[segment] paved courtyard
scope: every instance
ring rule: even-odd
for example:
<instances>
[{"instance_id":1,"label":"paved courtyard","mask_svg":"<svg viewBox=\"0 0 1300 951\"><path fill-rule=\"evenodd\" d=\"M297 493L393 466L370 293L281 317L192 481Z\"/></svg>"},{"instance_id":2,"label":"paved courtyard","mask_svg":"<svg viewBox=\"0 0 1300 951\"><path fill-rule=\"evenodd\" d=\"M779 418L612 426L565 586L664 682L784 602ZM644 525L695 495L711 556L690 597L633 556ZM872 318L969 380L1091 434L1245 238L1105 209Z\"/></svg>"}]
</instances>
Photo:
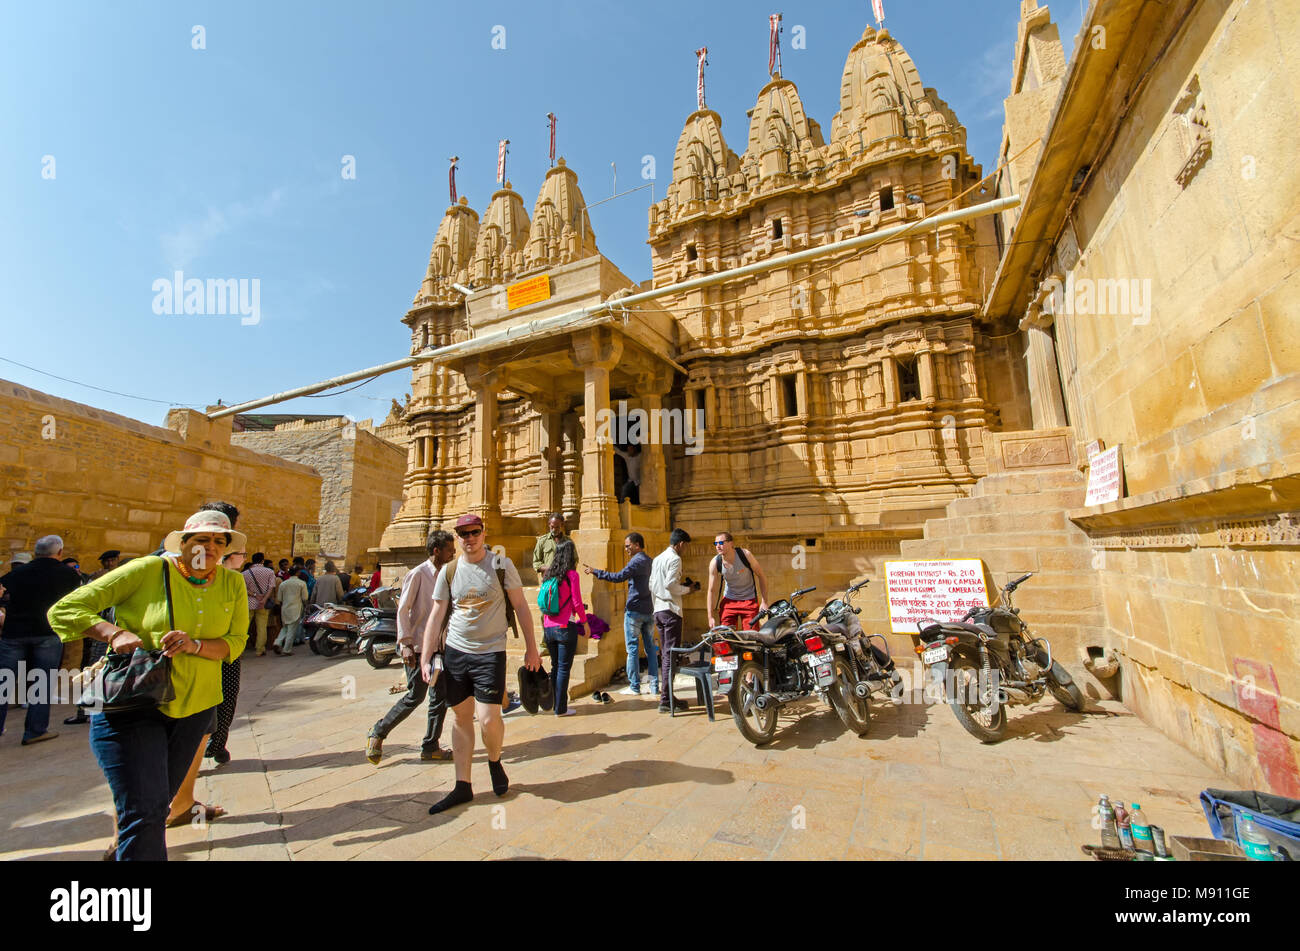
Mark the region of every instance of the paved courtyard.
<instances>
[{"instance_id":1,"label":"paved courtyard","mask_svg":"<svg viewBox=\"0 0 1300 951\"><path fill-rule=\"evenodd\" d=\"M400 677L400 667L375 671L358 658L323 660L303 648L291 658L247 658L229 765L214 770L207 760L196 790L200 799L222 805L231 813L212 824L169 831L171 859L733 859L1080 859L1079 844L1095 840L1089 813L1099 794L1142 803L1145 813L1170 834L1208 834L1196 799L1202 788L1233 784L1114 702L1091 703L1087 714L1071 714L1052 701L1013 711L1007 740L983 747L941 706L874 704L872 731L862 740L846 733L829 707L813 702L784 718L776 741L758 750L742 739L725 710L710 724L700 706L674 718L658 715L654 699L618 696L611 706L578 699L579 715L562 720L519 711L507 717L506 765L513 787L503 800L491 795L483 753L475 758L476 801L450 815L429 816L426 808L451 787L452 764L418 761L423 710L394 731L378 768L363 759L364 735L395 698L386 689ZM34 747L21 748L21 711L14 709L0 749L0 856L4 858L97 859L112 835L109 792L88 748L87 727L60 725L69 708L55 708L53 722L60 738Z\"/></svg>"}]
</instances>

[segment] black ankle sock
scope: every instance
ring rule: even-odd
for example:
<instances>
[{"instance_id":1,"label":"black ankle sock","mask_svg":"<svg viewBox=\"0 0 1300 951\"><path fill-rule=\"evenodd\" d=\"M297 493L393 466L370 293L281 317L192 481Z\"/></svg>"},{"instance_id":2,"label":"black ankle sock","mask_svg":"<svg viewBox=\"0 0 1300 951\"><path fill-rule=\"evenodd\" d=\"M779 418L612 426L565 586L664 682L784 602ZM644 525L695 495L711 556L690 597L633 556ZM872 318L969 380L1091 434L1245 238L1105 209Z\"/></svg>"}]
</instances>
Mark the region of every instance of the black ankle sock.
<instances>
[{"instance_id":1,"label":"black ankle sock","mask_svg":"<svg viewBox=\"0 0 1300 951\"><path fill-rule=\"evenodd\" d=\"M504 796L509 788L509 783L508 778L501 764L500 760L494 761L489 760L488 764L494 793L498 796Z\"/></svg>"},{"instance_id":2,"label":"black ankle sock","mask_svg":"<svg viewBox=\"0 0 1300 951\"><path fill-rule=\"evenodd\" d=\"M465 781L457 781L452 791L440 801L429 808L428 813L434 815L456 806L472 801L473 795L471 784Z\"/></svg>"}]
</instances>

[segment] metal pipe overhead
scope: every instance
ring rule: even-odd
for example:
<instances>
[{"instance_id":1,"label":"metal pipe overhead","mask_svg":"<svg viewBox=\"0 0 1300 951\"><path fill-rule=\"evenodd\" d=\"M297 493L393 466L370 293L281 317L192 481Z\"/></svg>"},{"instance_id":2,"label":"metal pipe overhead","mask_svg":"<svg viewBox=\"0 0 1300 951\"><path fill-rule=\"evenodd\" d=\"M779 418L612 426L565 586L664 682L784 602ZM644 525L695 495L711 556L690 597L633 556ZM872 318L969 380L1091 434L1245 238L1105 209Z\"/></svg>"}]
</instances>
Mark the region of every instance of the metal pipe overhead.
<instances>
[{"instance_id":1,"label":"metal pipe overhead","mask_svg":"<svg viewBox=\"0 0 1300 951\"><path fill-rule=\"evenodd\" d=\"M646 291L546 318L522 322L494 332L439 348L426 349L419 354L221 409L206 415L212 419L238 414L410 367L422 362L439 361L511 343L563 325L587 323L592 326L609 321L612 313L636 304L666 296L713 285L741 277L870 246L901 235L929 233L943 226L1002 212L1021 204L1018 194L980 204L802 251L770 258L766 260ZM588 319L601 315L595 322Z\"/></svg>"}]
</instances>

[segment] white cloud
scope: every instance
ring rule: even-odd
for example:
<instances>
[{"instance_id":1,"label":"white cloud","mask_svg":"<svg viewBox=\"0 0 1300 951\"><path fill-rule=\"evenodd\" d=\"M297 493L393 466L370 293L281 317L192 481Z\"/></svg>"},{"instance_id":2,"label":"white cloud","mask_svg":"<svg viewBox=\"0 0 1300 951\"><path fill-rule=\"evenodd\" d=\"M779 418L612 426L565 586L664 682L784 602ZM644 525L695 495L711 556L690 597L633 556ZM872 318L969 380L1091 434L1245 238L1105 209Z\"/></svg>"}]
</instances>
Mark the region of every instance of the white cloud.
<instances>
[{"instance_id":1,"label":"white cloud","mask_svg":"<svg viewBox=\"0 0 1300 951\"><path fill-rule=\"evenodd\" d=\"M276 188L266 196L249 202L238 201L221 208L209 207L205 216L201 219L183 222L175 231L161 235L162 250L170 268L183 270L193 261L203 255L212 241L252 220L269 218L281 206L284 188Z\"/></svg>"}]
</instances>

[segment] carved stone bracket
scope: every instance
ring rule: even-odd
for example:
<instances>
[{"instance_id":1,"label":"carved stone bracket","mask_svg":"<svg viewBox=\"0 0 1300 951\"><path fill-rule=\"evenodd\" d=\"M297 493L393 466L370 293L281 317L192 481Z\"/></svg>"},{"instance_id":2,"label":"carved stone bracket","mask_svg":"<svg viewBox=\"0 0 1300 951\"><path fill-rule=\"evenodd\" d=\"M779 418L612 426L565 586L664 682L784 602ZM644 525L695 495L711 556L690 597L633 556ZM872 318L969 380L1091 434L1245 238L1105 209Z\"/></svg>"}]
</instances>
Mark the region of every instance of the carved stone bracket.
<instances>
[{"instance_id":1,"label":"carved stone bracket","mask_svg":"<svg viewBox=\"0 0 1300 951\"><path fill-rule=\"evenodd\" d=\"M1216 521L1215 525L1220 543L1226 546L1254 547L1259 546L1300 545L1300 513L1282 513L1275 517Z\"/></svg>"}]
</instances>

